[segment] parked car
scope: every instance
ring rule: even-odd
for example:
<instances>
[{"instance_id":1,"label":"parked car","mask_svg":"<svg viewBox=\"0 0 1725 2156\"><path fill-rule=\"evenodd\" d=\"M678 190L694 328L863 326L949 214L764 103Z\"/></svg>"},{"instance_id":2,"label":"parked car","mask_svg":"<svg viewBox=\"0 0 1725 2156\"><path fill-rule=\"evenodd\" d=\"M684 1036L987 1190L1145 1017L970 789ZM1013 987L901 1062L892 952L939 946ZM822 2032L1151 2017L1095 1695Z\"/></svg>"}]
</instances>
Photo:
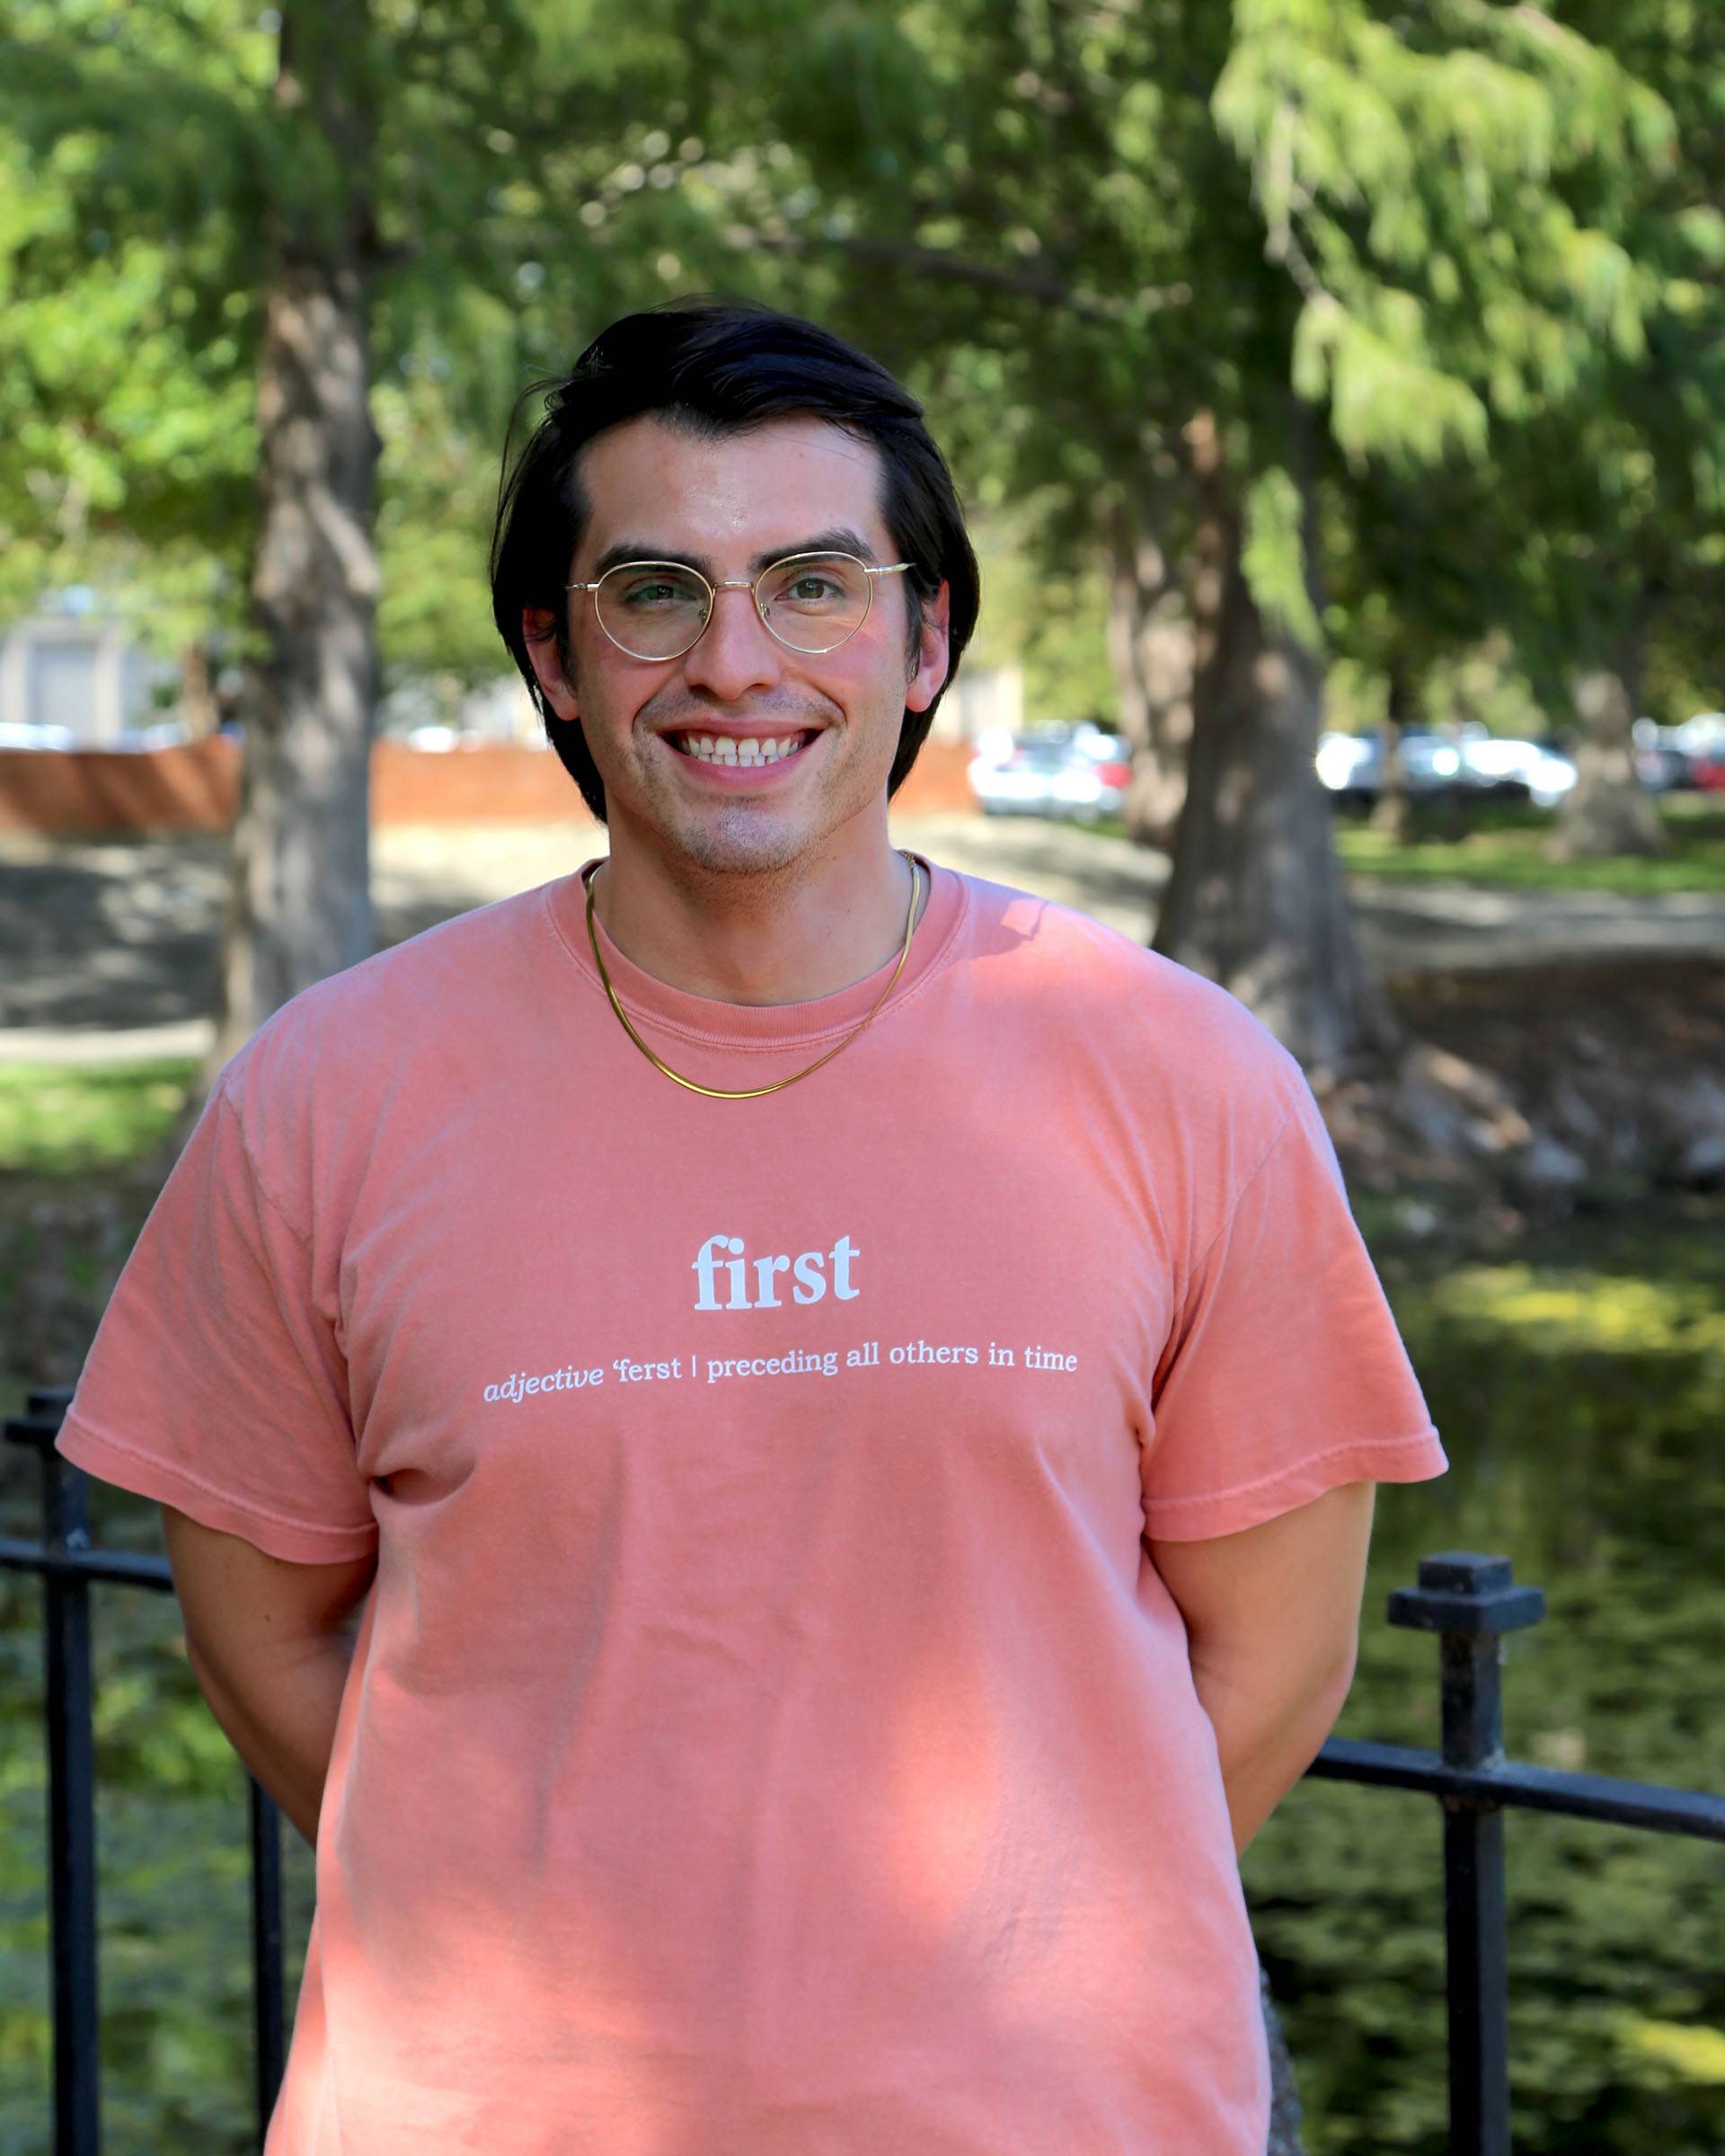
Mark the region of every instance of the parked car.
<instances>
[{"instance_id":1,"label":"parked car","mask_svg":"<svg viewBox=\"0 0 1725 2156\"><path fill-rule=\"evenodd\" d=\"M1691 758L1675 738L1676 729L1662 727L1650 718L1636 719L1632 729L1632 758L1637 775L1648 791L1660 793L1692 788L1694 783Z\"/></svg>"},{"instance_id":2,"label":"parked car","mask_svg":"<svg viewBox=\"0 0 1725 2156\"><path fill-rule=\"evenodd\" d=\"M0 722L0 749L26 751L40 750L70 750L77 746L76 738L70 728L60 725L43 723Z\"/></svg>"},{"instance_id":3,"label":"parked car","mask_svg":"<svg viewBox=\"0 0 1725 2156\"><path fill-rule=\"evenodd\" d=\"M1699 713L1669 731L1669 741L1688 761L1690 783L1699 790L1725 792L1725 712Z\"/></svg>"},{"instance_id":4,"label":"parked car","mask_svg":"<svg viewBox=\"0 0 1725 2156\"><path fill-rule=\"evenodd\" d=\"M1130 775L1129 749L1119 738L1094 728L1080 727L1021 736L982 748L968 767L969 782L979 806L986 814L1031 814L1088 822L1121 812Z\"/></svg>"},{"instance_id":5,"label":"parked car","mask_svg":"<svg viewBox=\"0 0 1725 2156\"><path fill-rule=\"evenodd\" d=\"M1481 735L1464 738L1457 745L1464 773L1473 782L1488 790L1523 793L1541 808L1554 808L1577 782L1578 770L1572 760L1535 741Z\"/></svg>"},{"instance_id":6,"label":"parked car","mask_svg":"<svg viewBox=\"0 0 1725 2156\"><path fill-rule=\"evenodd\" d=\"M1542 808L1554 808L1577 780L1575 764L1540 743L1480 734L1455 738L1442 735L1410 732L1402 737L1401 752L1405 787L1411 796L1491 797L1530 800ZM1381 738L1331 732L1321 737L1315 761L1321 782L1345 803L1369 806L1383 790L1384 751Z\"/></svg>"},{"instance_id":7,"label":"parked car","mask_svg":"<svg viewBox=\"0 0 1725 2156\"><path fill-rule=\"evenodd\" d=\"M192 739L190 729L182 720L164 720L144 726L124 729L106 742L96 745L114 750L143 753L185 745Z\"/></svg>"}]
</instances>

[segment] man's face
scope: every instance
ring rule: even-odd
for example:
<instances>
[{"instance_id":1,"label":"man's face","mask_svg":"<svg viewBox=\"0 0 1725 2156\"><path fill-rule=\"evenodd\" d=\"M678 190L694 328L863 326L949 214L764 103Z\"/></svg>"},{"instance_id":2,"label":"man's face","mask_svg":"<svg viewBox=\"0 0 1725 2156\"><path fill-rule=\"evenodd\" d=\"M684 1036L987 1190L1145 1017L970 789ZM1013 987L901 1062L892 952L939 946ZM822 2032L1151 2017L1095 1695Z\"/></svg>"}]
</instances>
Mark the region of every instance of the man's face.
<instances>
[{"instance_id":1,"label":"man's face","mask_svg":"<svg viewBox=\"0 0 1725 2156\"><path fill-rule=\"evenodd\" d=\"M789 649L766 631L748 589L721 590L702 639L681 658L659 663L632 658L606 638L588 592L571 592L569 679L562 679L550 638L528 642L538 676L558 717L579 720L605 788L613 845L642 845L672 864L722 874L773 872L849 839L878 844L884 838L886 787L906 709L925 710L945 679L947 599L943 586L912 653L905 578L876 577L872 605L861 629L835 652L810 655ZM647 415L606 432L583 452L579 473L591 515L565 580L592 580L618 560L681 561L715 584L755 576L789 553L841 549L875 565L900 561L880 516L881 466L873 446L824 420L789 418L714 440L701 439ZM797 743L791 754L753 765L701 759L687 741Z\"/></svg>"}]
</instances>

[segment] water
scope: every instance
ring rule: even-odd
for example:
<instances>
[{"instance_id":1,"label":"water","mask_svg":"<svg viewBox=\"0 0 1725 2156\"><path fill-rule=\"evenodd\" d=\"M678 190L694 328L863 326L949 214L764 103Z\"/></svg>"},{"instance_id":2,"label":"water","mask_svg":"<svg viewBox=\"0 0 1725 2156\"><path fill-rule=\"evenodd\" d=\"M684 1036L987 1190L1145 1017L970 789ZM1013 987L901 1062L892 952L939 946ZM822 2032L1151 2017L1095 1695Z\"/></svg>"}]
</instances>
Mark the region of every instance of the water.
<instances>
[{"instance_id":1,"label":"water","mask_svg":"<svg viewBox=\"0 0 1725 2156\"><path fill-rule=\"evenodd\" d=\"M1437 1643L1384 1622L1386 1592L1414 1580L1420 1556L1455 1547L1505 1554L1548 1598L1545 1622L1505 1641L1506 1749L1539 1763L1725 1792L1725 1717L1719 1712L1725 1651L1725 1208L1700 1199L1665 1211L1566 1226L1518 1257L1487 1264L1384 1256L1388 1284L1454 1464L1440 1482L1381 1490L1358 1674L1338 1734L1437 1748ZM1713 2156L1725 2143L1725 1964L1719 1952L1725 1847L1515 1813L1508 1820L1511 2072L1517 2148L1546 2156ZM1311 2156L1442 2156L1446 2148L1440 1813L1434 1798L1311 1781L1296 1789L1246 1856L1245 1877L1261 1942L1298 2063Z\"/></svg>"}]
</instances>

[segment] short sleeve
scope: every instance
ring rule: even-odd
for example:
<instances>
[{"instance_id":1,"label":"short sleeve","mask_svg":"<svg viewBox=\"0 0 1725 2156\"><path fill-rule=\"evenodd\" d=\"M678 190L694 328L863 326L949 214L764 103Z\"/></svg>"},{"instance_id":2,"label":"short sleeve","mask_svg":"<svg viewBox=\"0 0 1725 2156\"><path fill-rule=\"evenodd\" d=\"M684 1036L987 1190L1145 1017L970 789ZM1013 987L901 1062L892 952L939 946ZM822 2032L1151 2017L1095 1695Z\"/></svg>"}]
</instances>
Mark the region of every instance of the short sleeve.
<instances>
[{"instance_id":1,"label":"short sleeve","mask_svg":"<svg viewBox=\"0 0 1725 2156\"><path fill-rule=\"evenodd\" d=\"M332 1562L367 1554L377 1542L367 1481L358 1471L333 1294L320 1294L307 1237L260 1185L235 1108L218 1087L153 1209L103 1317L59 1438L59 1449L78 1466L293 1562Z\"/></svg>"},{"instance_id":2,"label":"short sleeve","mask_svg":"<svg viewBox=\"0 0 1725 2156\"><path fill-rule=\"evenodd\" d=\"M1334 1151L1309 1089L1296 1073L1287 1115L1188 1279L1153 1396L1154 1427L1141 1464L1146 1533L1153 1539L1193 1540L1235 1533L1267 1521L1352 1480L1420 1481L1443 1472L1447 1463L1374 1268L1350 1212Z\"/></svg>"}]
</instances>

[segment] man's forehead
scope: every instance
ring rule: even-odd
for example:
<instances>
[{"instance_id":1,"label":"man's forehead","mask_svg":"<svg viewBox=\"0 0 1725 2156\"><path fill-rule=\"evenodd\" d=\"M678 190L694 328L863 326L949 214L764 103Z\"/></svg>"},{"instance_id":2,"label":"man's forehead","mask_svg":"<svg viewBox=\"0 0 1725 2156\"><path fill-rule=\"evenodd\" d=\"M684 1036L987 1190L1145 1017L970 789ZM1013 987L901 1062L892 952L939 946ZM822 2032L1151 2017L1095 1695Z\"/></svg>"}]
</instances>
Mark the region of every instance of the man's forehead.
<instances>
[{"instance_id":1,"label":"man's forehead","mask_svg":"<svg viewBox=\"0 0 1725 2156\"><path fill-rule=\"evenodd\" d=\"M624 422L596 438L582 453L578 470L588 515L583 553L603 551L621 531L652 531L709 548L737 541L753 546L773 532L792 543L805 531L844 524L887 542L880 512L881 463L873 443L832 422L807 416L784 417L714 437L650 413Z\"/></svg>"}]
</instances>

